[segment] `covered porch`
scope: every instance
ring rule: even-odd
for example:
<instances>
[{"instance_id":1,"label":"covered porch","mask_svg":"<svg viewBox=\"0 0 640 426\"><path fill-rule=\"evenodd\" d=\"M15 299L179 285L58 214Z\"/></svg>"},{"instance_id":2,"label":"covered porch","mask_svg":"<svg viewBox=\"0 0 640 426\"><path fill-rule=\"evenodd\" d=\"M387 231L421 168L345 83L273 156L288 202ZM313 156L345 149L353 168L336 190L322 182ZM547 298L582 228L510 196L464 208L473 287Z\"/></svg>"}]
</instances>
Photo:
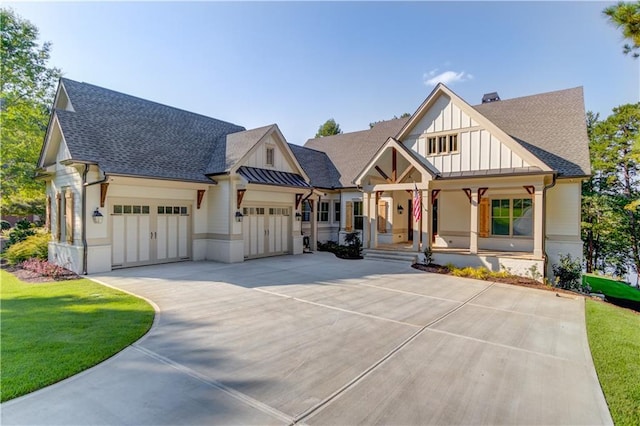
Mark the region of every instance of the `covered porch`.
<instances>
[{"instance_id":1,"label":"covered porch","mask_svg":"<svg viewBox=\"0 0 640 426\"><path fill-rule=\"evenodd\" d=\"M456 266L482 266L495 271L503 269L522 275L532 275L531 271L544 272L544 190L553 180L552 174L533 168L450 174L446 175L434 171L432 166L398 143L388 142L360 177L363 194L363 208L365 216L363 231L363 245L368 251L414 253L421 258L426 248L432 249L434 262L444 265L450 263Z\"/></svg>"}]
</instances>

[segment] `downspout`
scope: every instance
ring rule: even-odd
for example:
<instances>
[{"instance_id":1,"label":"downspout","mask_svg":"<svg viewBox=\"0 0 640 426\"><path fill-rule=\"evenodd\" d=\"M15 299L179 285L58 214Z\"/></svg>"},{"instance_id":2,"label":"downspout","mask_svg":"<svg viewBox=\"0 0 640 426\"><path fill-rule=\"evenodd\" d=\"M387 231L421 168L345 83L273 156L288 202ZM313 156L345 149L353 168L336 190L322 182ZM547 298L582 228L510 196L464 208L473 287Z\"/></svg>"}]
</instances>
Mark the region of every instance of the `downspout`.
<instances>
[{"instance_id":1,"label":"downspout","mask_svg":"<svg viewBox=\"0 0 640 426\"><path fill-rule=\"evenodd\" d=\"M87 183L86 182L87 174L89 169L89 165L85 163L82 175L82 214L81 212L82 219L81 221L82 225L82 233L83 257L83 261L82 274L87 276L87 258L88 260L87 248L88 246L86 236L86 187Z\"/></svg>"},{"instance_id":2,"label":"downspout","mask_svg":"<svg viewBox=\"0 0 640 426\"><path fill-rule=\"evenodd\" d=\"M547 202L547 190L552 188L556 185L557 181L557 173L552 174L552 182L548 185L543 186L543 213L542 228L543 238L542 242L543 262L543 266L544 270L543 273L543 277L547 275L548 261L548 256L546 250L546 216L547 212L546 208Z\"/></svg>"},{"instance_id":3,"label":"downspout","mask_svg":"<svg viewBox=\"0 0 640 426\"><path fill-rule=\"evenodd\" d=\"M85 164L82 176L82 233L83 255L83 265L82 274L87 276L88 254L88 245L86 237L86 187L94 185L104 183L109 179L105 172L104 179L95 182L87 183L86 179L88 171L90 166L87 164Z\"/></svg>"}]
</instances>

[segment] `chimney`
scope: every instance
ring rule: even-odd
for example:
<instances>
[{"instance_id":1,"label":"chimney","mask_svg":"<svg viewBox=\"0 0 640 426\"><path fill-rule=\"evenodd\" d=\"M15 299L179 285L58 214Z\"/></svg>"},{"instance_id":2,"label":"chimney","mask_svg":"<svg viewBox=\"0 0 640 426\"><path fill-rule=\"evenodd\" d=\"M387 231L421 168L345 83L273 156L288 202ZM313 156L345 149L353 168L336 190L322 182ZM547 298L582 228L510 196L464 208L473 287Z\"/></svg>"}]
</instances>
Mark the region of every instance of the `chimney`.
<instances>
[{"instance_id":1,"label":"chimney","mask_svg":"<svg viewBox=\"0 0 640 426\"><path fill-rule=\"evenodd\" d=\"M482 102L483 104L498 101L500 101L500 98L497 92L490 92L492 93L487 93L483 95Z\"/></svg>"}]
</instances>

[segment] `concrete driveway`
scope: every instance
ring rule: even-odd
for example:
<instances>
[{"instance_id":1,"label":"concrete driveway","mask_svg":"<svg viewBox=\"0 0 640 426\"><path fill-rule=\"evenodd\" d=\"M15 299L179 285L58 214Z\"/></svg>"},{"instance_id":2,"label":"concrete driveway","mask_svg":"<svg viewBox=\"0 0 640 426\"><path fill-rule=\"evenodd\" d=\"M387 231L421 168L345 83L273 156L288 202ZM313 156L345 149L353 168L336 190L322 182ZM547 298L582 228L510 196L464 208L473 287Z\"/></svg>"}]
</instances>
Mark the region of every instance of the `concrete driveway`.
<instances>
[{"instance_id":1,"label":"concrete driveway","mask_svg":"<svg viewBox=\"0 0 640 426\"><path fill-rule=\"evenodd\" d=\"M154 327L143 339L98 366L58 384L2 405L2 424L329 424L613 424L590 357L584 322L584 300L576 297L559 297L550 292L418 272L405 265L385 262L340 260L325 252L308 255L271 258L230 265L208 262L192 262L127 269L92 278L152 300L159 310Z\"/></svg>"}]
</instances>

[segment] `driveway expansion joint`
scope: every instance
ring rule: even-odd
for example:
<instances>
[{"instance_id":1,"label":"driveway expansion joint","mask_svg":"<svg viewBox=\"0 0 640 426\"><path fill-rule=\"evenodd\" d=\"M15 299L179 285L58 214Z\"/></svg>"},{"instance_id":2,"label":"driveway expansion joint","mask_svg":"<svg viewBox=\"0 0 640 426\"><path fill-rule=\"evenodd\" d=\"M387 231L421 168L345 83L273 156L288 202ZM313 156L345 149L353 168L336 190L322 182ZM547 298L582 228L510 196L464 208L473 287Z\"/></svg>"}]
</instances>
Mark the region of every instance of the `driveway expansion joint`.
<instances>
[{"instance_id":1,"label":"driveway expansion joint","mask_svg":"<svg viewBox=\"0 0 640 426\"><path fill-rule=\"evenodd\" d=\"M320 411L327 406L334 400L361 381L375 370L386 362L425 331L431 327L457 311L484 293L492 287L493 283L492 283L460 304L422 327L361 373L353 379L347 383L320 402L294 418L292 425L296 425Z\"/></svg>"}]
</instances>

